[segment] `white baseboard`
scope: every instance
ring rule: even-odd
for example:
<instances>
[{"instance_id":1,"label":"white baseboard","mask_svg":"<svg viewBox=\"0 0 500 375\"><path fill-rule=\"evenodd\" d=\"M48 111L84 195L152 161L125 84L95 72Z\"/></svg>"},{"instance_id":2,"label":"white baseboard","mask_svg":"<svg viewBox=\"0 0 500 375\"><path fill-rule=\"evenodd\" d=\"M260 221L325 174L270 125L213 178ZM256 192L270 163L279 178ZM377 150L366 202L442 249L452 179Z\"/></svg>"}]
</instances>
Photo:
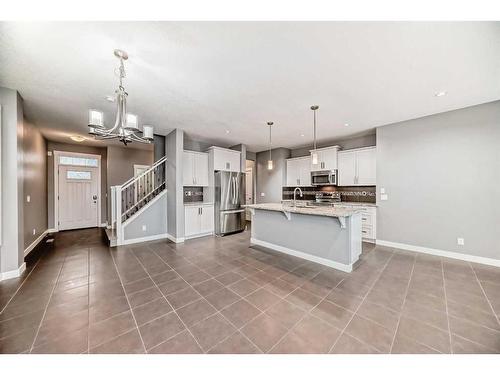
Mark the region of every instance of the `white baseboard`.
<instances>
[{"instance_id":1,"label":"white baseboard","mask_svg":"<svg viewBox=\"0 0 500 375\"><path fill-rule=\"evenodd\" d=\"M396 248L400 249L405 250L433 255L466 261L476 263L500 267L500 260L491 258L477 256L471 255L455 252L424 247L407 244L388 241L376 239L376 244L379 245Z\"/></svg>"},{"instance_id":2,"label":"white baseboard","mask_svg":"<svg viewBox=\"0 0 500 375\"><path fill-rule=\"evenodd\" d=\"M47 229L37 238L24 250L24 256L26 257L40 242L49 232L49 229Z\"/></svg>"},{"instance_id":3,"label":"white baseboard","mask_svg":"<svg viewBox=\"0 0 500 375\"><path fill-rule=\"evenodd\" d=\"M102 223L98 226L101 227L106 227L104 228L108 227L107 222L103 222L105 223Z\"/></svg>"},{"instance_id":4,"label":"white baseboard","mask_svg":"<svg viewBox=\"0 0 500 375\"><path fill-rule=\"evenodd\" d=\"M193 239L207 236L211 236L215 233L213 232L204 232L206 233L202 233L190 236L186 236L184 239L185 240Z\"/></svg>"},{"instance_id":5,"label":"white baseboard","mask_svg":"<svg viewBox=\"0 0 500 375\"><path fill-rule=\"evenodd\" d=\"M291 249L264 241L253 238L250 239L251 244L253 244L261 246L287 254L304 259L327 266L333 268L337 269L344 272L351 272L354 266L344 264L316 256Z\"/></svg>"},{"instance_id":6,"label":"white baseboard","mask_svg":"<svg viewBox=\"0 0 500 375\"><path fill-rule=\"evenodd\" d=\"M119 245L127 245L142 242L152 241L161 239L165 239L168 238L168 234L157 234L159 235L155 235L144 237L136 238L132 239L124 240L122 244Z\"/></svg>"},{"instance_id":7,"label":"white baseboard","mask_svg":"<svg viewBox=\"0 0 500 375\"><path fill-rule=\"evenodd\" d=\"M58 230L54 228L50 228L46 231L48 231L48 233L54 233L58 232Z\"/></svg>"},{"instance_id":8,"label":"white baseboard","mask_svg":"<svg viewBox=\"0 0 500 375\"><path fill-rule=\"evenodd\" d=\"M167 233L166 238L175 243L182 243L186 240L184 239L186 238L182 237L177 238L169 234L168 235Z\"/></svg>"},{"instance_id":9,"label":"white baseboard","mask_svg":"<svg viewBox=\"0 0 500 375\"><path fill-rule=\"evenodd\" d=\"M24 261L23 264L16 270L0 273L0 281L6 280L18 277L26 270L26 264Z\"/></svg>"}]
</instances>

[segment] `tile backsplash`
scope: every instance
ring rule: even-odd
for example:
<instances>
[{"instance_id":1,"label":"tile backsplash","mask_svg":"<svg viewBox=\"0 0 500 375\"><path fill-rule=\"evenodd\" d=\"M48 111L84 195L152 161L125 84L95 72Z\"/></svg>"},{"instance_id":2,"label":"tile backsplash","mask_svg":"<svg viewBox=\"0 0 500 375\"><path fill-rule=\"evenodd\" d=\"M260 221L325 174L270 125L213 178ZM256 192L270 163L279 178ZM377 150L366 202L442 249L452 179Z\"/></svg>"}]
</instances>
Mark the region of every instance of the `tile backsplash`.
<instances>
[{"instance_id":1,"label":"tile backsplash","mask_svg":"<svg viewBox=\"0 0 500 375\"><path fill-rule=\"evenodd\" d=\"M318 186L316 187L300 187L304 194L301 199L297 193L297 199L306 200L314 200L317 192L329 192L336 191L340 192L341 197L341 201L350 202L376 203L376 186L335 186ZM293 192L296 187L282 187L282 199L284 200L293 199Z\"/></svg>"},{"instance_id":2,"label":"tile backsplash","mask_svg":"<svg viewBox=\"0 0 500 375\"><path fill-rule=\"evenodd\" d=\"M184 187L183 194L184 192L184 203L201 202L203 202L203 187Z\"/></svg>"}]
</instances>

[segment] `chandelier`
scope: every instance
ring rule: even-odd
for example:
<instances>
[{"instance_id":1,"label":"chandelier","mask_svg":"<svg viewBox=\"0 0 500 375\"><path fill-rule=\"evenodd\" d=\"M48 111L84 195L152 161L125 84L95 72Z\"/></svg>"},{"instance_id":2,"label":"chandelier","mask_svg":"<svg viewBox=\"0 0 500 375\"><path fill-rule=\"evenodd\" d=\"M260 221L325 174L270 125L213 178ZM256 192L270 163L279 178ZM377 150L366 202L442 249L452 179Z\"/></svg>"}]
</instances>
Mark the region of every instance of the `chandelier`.
<instances>
[{"instance_id":1,"label":"chandelier","mask_svg":"<svg viewBox=\"0 0 500 375\"><path fill-rule=\"evenodd\" d=\"M110 101L116 101L117 107L115 122L113 128L107 129L104 125L104 117L102 111L91 109L89 111L89 134L94 135L95 139L103 140L112 139L117 139L126 145L134 141L145 143L150 143L153 139L153 127L144 125L142 131L139 129L138 118L137 116L126 111L127 107L126 102L128 94L123 86L123 80L126 76L124 64L124 61L128 59L128 54L124 51L115 49L114 54L120 61L117 73L119 77L119 84L118 88L115 92L115 99Z\"/></svg>"}]
</instances>

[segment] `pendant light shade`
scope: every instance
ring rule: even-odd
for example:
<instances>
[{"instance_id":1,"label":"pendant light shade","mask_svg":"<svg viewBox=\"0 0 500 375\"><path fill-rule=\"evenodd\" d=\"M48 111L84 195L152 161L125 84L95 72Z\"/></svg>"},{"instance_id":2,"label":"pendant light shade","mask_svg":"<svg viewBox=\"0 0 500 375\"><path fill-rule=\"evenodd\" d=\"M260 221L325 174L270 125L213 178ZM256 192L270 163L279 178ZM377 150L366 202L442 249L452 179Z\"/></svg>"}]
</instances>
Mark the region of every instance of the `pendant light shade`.
<instances>
[{"instance_id":1,"label":"pendant light shade","mask_svg":"<svg viewBox=\"0 0 500 375\"><path fill-rule=\"evenodd\" d=\"M316 151L317 146L316 143L316 110L320 108L319 107L318 105L314 105L309 108L313 111L313 137L314 141L313 146L313 152L311 153L312 163L313 165L317 165L319 164L318 155Z\"/></svg>"},{"instance_id":2,"label":"pendant light shade","mask_svg":"<svg viewBox=\"0 0 500 375\"><path fill-rule=\"evenodd\" d=\"M272 128L273 122L267 122L267 124L269 127L269 158L267 164L267 169L269 170L273 170L274 165L273 167L272 152Z\"/></svg>"}]
</instances>

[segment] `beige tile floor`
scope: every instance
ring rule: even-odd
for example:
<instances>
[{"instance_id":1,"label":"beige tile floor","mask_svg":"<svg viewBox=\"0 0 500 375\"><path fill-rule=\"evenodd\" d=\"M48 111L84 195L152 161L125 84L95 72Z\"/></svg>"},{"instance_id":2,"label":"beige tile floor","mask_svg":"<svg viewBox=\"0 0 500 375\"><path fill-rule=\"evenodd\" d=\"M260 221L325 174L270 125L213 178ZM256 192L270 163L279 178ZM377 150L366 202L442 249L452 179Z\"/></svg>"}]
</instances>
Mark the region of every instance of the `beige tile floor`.
<instances>
[{"instance_id":1,"label":"beige tile floor","mask_svg":"<svg viewBox=\"0 0 500 375\"><path fill-rule=\"evenodd\" d=\"M500 269L492 267L365 244L362 259L356 270L348 274L297 258L250 246L248 232L222 238L206 237L177 245L165 240L109 249L103 244L101 230L92 229L57 233L54 247L46 249L39 258L30 262L27 273L21 278L0 283L0 353L500 353Z\"/></svg>"}]
</instances>

